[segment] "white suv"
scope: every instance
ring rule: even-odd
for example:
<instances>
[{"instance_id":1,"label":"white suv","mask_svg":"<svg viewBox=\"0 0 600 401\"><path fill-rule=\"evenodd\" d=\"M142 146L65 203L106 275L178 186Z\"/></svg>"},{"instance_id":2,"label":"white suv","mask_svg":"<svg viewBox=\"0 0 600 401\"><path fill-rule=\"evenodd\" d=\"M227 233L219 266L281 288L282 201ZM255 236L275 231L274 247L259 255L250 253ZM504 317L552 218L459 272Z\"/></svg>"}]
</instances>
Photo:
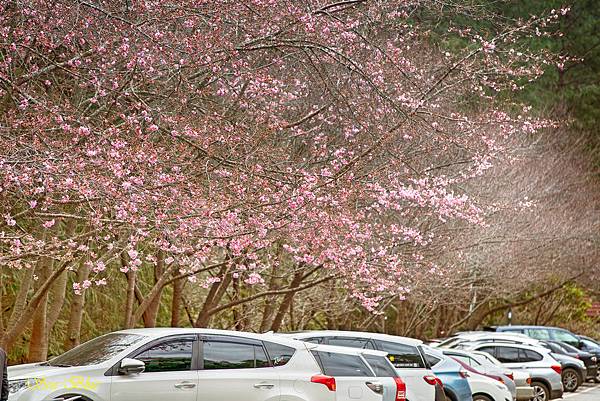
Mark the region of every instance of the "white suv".
<instances>
[{"instance_id":1,"label":"white suv","mask_svg":"<svg viewBox=\"0 0 600 401\"><path fill-rule=\"evenodd\" d=\"M406 397L408 401L434 401L436 394L436 378L431 369L426 363L422 349L423 341L411 338L376 333L347 331L327 331L311 331L292 333L280 333L281 336L285 336L304 341L319 344L324 344L361 349L370 349L379 350L387 353L390 360L407 387L407 393Z\"/></svg>"},{"instance_id":2,"label":"white suv","mask_svg":"<svg viewBox=\"0 0 600 401\"><path fill-rule=\"evenodd\" d=\"M15 366L9 368L10 388L9 401L47 401L51 400L96 401L218 401L226 400L273 401L284 399L299 401L347 401L359 394L359 398L370 401L404 401L404 384L389 375L374 373L376 361L387 363L383 353L339 351L273 335L202 329L135 329L112 333L99 337L44 363Z\"/></svg>"}]
</instances>

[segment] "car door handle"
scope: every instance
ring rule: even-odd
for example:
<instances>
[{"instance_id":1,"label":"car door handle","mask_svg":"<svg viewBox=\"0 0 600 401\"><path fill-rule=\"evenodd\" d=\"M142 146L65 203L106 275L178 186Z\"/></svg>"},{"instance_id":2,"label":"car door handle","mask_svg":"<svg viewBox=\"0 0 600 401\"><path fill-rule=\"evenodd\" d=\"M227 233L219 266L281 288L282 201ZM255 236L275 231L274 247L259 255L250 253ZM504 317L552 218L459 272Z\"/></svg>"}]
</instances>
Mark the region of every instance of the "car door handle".
<instances>
[{"instance_id":1,"label":"car door handle","mask_svg":"<svg viewBox=\"0 0 600 401\"><path fill-rule=\"evenodd\" d=\"M180 389L192 389L196 387L196 384L191 382L187 382L185 381L174 385L175 388Z\"/></svg>"},{"instance_id":2,"label":"car door handle","mask_svg":"<svg viewBox=\"0 0 600 401\"><path fill-rule=\"evenodd\" d=\"M257 383L256 385L255 383L253 387L257 389L271 389L275 387L275 385L274 384L266 383Z\"/></svg>"},{"instance_id":3,"label":"car door handle","mask_svg":"<svg viewBox=\"0 0 600 401\"><path fill-rule=\"evenodd\" d=\"M383 394L383 384L378 382L366 382L365 384L374 392L378 394Z\"/></svg>"}]
</instances>

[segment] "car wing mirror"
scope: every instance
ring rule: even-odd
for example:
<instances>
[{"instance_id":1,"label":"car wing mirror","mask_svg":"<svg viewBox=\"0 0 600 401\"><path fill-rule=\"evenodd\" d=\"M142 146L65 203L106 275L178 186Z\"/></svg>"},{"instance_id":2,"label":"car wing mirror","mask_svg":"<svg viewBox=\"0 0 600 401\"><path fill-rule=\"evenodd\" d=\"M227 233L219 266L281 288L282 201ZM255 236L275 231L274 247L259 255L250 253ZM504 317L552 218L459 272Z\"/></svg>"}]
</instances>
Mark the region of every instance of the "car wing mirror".
<instances>
[{"instance_id":1,"label":"car wing mirror","mask_svg":"<svg viewBox=\"0 0 600 401\"><path fill-rule=\"evenodd\" d=\"M145 362L136 359L126 358L121 361L119 371L118 369L119 374L126 375L139 374L145 371Z\"/></svg>"}]
</instances>

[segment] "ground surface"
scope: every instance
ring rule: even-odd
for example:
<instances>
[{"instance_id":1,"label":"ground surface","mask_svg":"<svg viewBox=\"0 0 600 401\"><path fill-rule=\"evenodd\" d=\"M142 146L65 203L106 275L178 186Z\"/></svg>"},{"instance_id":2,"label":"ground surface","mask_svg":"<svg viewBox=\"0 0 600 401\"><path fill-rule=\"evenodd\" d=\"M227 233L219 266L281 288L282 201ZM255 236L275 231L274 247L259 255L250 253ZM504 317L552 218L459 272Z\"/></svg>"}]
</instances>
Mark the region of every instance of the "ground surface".
<instances>
[{"instance_id":1,"label":"ground surface","mask_svg":"<svg viewBox=\"0 0 600 401\"><path fill-rule=\"evenodd\" d=\"M563 399L569 401L600 401L600 385L590 383L586 383L579 388L576 393L566 393Z\"/></svg>"}]
</instances>

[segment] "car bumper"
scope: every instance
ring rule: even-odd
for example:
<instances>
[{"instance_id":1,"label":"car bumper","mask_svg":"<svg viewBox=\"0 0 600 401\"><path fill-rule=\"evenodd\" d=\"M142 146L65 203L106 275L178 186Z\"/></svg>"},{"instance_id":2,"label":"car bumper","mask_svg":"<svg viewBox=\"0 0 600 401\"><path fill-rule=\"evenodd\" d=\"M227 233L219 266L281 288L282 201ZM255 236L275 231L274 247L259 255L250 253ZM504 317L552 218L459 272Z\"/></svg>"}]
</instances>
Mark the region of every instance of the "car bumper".
<instances>
[{"instance_id":1,"label":"car bumper","mask_svg":"<svg viewBox=\"0 0 600 401\"><path fill-rule=\"evenodd\" d=\"M526 401L530 400L533 396L534 395L534 391L533 387L529 386L523 387L517 387L516 390L516 397L517 401Z\"/></svg>"},{"instance_id":2,"label":"car bumper","mask_svg":"<svg viewBox=\"0 0 600 401\"><path fill-rule=\"evenodd\" d=\"M563 394L563 389L561 388L562 389L557 389L551 390L550 399L553 399L562 398Z\"/></svg>"},{"instance_id":3,"label":"car bumper","mask_svg":"<svg viewBox=\"0 0 600 401\"><path fill-rule=\"evenodd\" d=\"M596 365L592 366L588 366L587 369L587 379L593 379L596 377L598 370L598 366Z\"/></svg>"}]
</instances>

